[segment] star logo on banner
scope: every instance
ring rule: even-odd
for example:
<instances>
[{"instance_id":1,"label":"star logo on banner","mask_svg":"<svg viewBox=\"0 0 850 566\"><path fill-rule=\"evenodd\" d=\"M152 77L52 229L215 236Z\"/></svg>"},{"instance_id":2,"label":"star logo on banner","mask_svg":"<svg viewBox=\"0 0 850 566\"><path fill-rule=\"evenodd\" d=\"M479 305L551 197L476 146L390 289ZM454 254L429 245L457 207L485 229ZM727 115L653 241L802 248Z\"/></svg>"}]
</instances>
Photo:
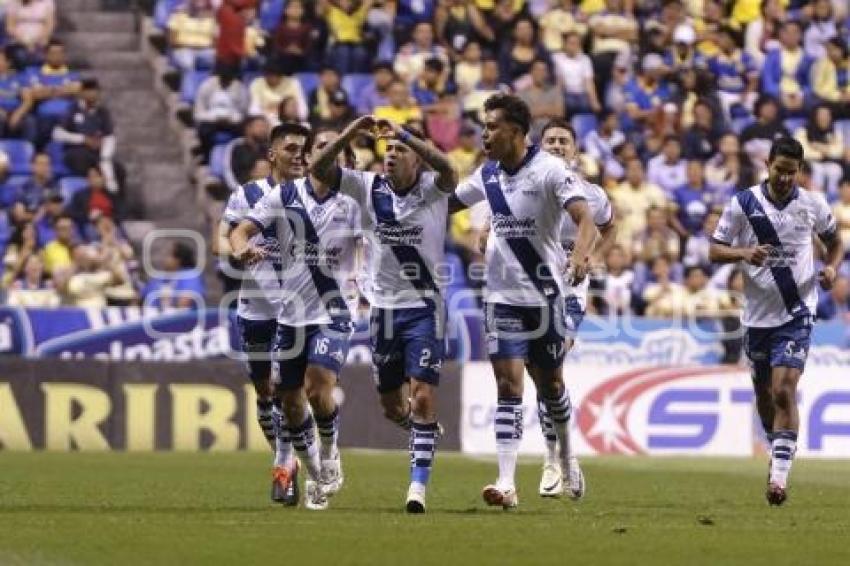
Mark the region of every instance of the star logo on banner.
<instances>
[{"instance_id":1,"label":"star logo on banner","mask_svg":"<svg viewBox=\"0 0 850 566\"><path fill-rule=\"evenodd\" d=\"M593 425L586 435L588 439L601 436L606 451L610 451L615 444L620 444L621 439L625 439L629 436L627 432L620 423L620 419L624 414L628 406L623 403L617 404L614 395L608 395L603 399L601 404L588 403L587 407L595 420Z\"/></svg>"}]
</instances>

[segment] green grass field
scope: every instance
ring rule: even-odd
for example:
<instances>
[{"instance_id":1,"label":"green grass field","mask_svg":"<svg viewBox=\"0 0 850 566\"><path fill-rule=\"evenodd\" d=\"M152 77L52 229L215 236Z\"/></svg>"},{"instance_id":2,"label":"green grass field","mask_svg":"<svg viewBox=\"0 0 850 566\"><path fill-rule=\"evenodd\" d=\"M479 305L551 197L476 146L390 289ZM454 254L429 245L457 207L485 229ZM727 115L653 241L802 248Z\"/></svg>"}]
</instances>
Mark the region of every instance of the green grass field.
<instances>
[{"instance_id":1,"label":"green grass field","mask_svg":"<svg viewBox=\"0 0 850 566\"><path fill-rule=\"evenodd\" d=\"M406 487L406 453L345 452L346 485L326 513L284 508L268 503L268 460L263 454L24 454L0 453L0 564L359 564L747 564L848 564L850 550L850 462L796 461L789 501L783 508L769 508L762 497L767 462L751 460L586 458L584 462L589 489L586 501L543 500L536 495L539 468L536 462L524 462L519 472L520 508L509 512L486 508L478 497L482 486L495 478L495 463L439 453L426 516L407 516L401 511Z\"/></svg>"}]
</instances>

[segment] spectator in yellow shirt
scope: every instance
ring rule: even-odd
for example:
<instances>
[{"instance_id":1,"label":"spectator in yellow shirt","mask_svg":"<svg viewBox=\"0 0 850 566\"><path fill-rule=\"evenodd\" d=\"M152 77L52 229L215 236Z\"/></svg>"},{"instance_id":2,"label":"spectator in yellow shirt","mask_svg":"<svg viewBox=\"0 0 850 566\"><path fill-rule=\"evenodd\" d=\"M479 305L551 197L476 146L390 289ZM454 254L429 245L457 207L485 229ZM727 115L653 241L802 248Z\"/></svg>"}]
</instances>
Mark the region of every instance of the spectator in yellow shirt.
<instances>
[{"instance_id":1,"label":"spectator in yellow shirt","mask_svg":"<svg viewBox=\"0 0 850 566\"><path fill-rule=\"evenodd\" d=\"M73 264L71 252L75 244L75 224L73 218L68 215L64 214L55 218L54 225L56 239L50 242L45 246L44 253L44 263L45 271L55 278L60 271L71 268Z\"/></svg>"},{"instance_id":2,"label":"spectator in yellow shirt","mask_svg":"<svg viewBox=\"0 0 850 566\"><path fill-rule=\"evenodd\" d=\"M846 178L842 182L839 189L839 199L833 206L833 211L839 231L841 239L844 245L845 255L850 254L850 178Z\"/></svg>"},{"instance_id":3,"label":"spectator in yellow shirt","mask_svg":"<svg viewBox=\"0 0 850 566\"><path fill-rule=\"evenodd\" d=\"M167 27L169 34L169 43L172 49L172 55L175 63L182 72L195 70L197 61L205 61L210 68L215 57L214 44L216 29L216 23L212 7L209 0L192 0L185 5L178 8L168 20Z\"/></svg>"},{"instance_id":4,"label":"spectator in yellow shirt","mask_svg":"<svg viewBox=\"0 0 850 566\"><path fill-rule=\"evenodd\" d=\"M363 27L373 3L373 0L319 0L318 7L319 14L323 16L328 26L331 43L328 62L336 68L343 75L351 73L364 73L369 71L369 56L363 42Z\"/></svg>"},{"instance_id":5,"label":"spectator in yellow shirt","mask_svg":"<svg viewBox=\"0 0 850 566\"><path fill-rule=\"evenodd\" d=\"M810 71L813 94L821 102L829 105L836 120L842 120L850 118L850 50L845 40L839 37L834 37L826 43L827 56L817 60Z\"/></svg>"},{"instance_id":6,"label":"spectator in yellow shirt","mask_svg":"<svg viewBox=\"0 0 850 566\"><path fill-rule=\"evenodd\" d=\"M625 180L610 191L610 197L618 214L618 242L626 249L631 249L631 245L635 238L645 230L646 226L647 211L653 206L663 209L667 209L667 203L663 192L658 186L646 181L642 162L637 158L632 158L627 162Z\"/></svg>"},{"instance_id":7,"label":"spectator in yellow shirt","mask_svg":"<svg viewBox=\"0 0 850 566\"><path fill-rule=\"evenodd\" d=\"M297 106L297 121L303 121L307 119L308 112L306 98L298 80L292 77L283 76L280 65L270 61L264 69L263 76L257 78L252 81L249 87L250 102L248 115L265 116L269 123L275 126L278 122L279 111L282 101L288 97L293 98Z\"/></svg>"},{"instance_id":8,"label":"spectator in yellow shirt","mask_svg":"<svg viewBox=\"0 0 850 566\"><path fill-rule=\"evenodd\" d=\"M388 100L389 104L375 108L374 115L377 118L383 118L397 124L403 125L415 120L422 120L422 114L421 110L411 97L408 87L402 80L394 80L388 90ZM386 145L385 140L380 140L376 148L378 157L382 157L385 151Z\"/></svg>"}]
</instances>

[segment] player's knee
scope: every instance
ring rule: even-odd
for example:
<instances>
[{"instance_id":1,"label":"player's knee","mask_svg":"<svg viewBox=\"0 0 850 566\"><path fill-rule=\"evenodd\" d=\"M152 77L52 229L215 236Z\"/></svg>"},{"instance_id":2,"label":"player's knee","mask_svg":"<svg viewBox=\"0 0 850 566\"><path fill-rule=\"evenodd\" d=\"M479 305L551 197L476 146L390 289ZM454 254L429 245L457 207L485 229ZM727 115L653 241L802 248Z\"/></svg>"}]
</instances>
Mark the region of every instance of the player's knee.
<instances>
[{"instance_id":1,"label":"player's knee","mask_svg":"<svg viewBox=\"0 0 850 566\"><path fill-rule=\"evenodd\" d=\"M782 380L773 386L772 393L774 405L777 409L784 411L790 410L795 398L795 389L793 381L789 380Z\"/></svg>"}]
</instances>

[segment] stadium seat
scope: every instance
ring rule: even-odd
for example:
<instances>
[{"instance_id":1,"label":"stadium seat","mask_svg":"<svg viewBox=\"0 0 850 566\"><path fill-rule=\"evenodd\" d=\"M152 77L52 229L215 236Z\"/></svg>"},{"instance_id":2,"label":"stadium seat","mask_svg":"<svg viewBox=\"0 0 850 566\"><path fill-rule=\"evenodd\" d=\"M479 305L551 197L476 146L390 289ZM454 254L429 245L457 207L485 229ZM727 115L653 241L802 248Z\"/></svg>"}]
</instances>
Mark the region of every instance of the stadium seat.
<instances>
[{"instance_id":1,"label":"stadium seat","mask_svg":"<svg viewBox=\"0 0 850 566\"><path fill-rule=\"evenodd\" d=\"M319 85L319 77L318 73L308 72L301 73L297 73L294 75L301 85L303 91L306 97Z\"/></svg>"},{"instance_id":2,"label":"stadium seat","mask_svg":"<svg viewBox=\"0 0 850 566\"><path fill-rule=\"evenodd\" d=\"M589 133L597 128L597 119L594 114L586 113L582 113L572 116L571 123L575 131L577 137L576 144L581 145L584 139Z\"/></svg>"},{"instance_id":3,"label":"stadium seat","mask_svg":"<svg viewBox=\"0 0 850 566\"><path fill-rule=\"evenodd\" d=\"M180 91L181 95L181 101L192 105L200 85L212 74L208 71L195 70L197 71L185 72L181 78L181 87Z\"/></svg>"},{"instance_id":4,"label":"stadium seat","mask_svg":"<svg viewBox=\"0 0 850 566\"><path fill-rule=\"evenodd\" d=\"M84 177L80 177L71 176L62 178L59 182L59 189L66 206L68 204L76 193L88 187L88 180Z\"/></svg>"},{"instance_id":5,"label":"stadium seat","mask_svg":"<svg viewBox=\"0 0 850 566\"><path fill-rule=\"evenodd\" d=\"M158 0L154 8L153 17L156 28L162 31L166 30L168 19L181 2L183 0Z\"/></svg>"},{"instance_id":6,"label":"stadium seat","mask_svg":"<svg viewBox=\"0 0 850 566\"><path fill-rule=\"evenodd\" d=\"M6 248L11 237L12 227L5 210L0 210L0 257L5 255Z\"/></svg>"},{"instance_id":7,"label":"stadium seat","mask_svg":"<svg viewBox=\"0 0 850 566\"><path fill-rule=\"evenodd\" d=\"M366 88L373 83L373 78L371 74L365 73L354 73L343 76L341 83L341 86L346 92L352 105L356 107L361 92ZM310 94L305 91L305 95Z\"/></svg>"},{"instance_id":8,"label":"stadium seat","mask_svg":"<svg viewBox=\"0 0 850 566\"><path fill-rule=\"evenodd\" d=\"M64 177L71 174L64 161L64 144L60 142L52 141L45 146L45 152L50 158L55 178L56 177Z\"/></svg>"},{"instance_id":9,"label":"stadium seat","mask_svg":"<svg viewBox=\"0 0 850 566\"><path fill-rule=\"evenodd\" d=\"M272 32L277 26L282 16L284 10L285 2L284 0L263 0L259 10L259 19L262 29L268 32Z\"/></svg>"},{"instance_id":10,"label":"stadium seat","mask_svg":"<svg viewBox=\"0 0 850 566\"><path fill-rule=\"evenodd\" d=\"M804 118L788 118L783 121L783 123L786 128L793 136L796 131L801 128L805 127L807 120Z\"/></svg>"},{"instance_id":11,"label":"stadium seat","mask_svg":"<svg viewBox=\"0 0 850 566\"><path fill-rule=\"evenodd\" d=\"M841 133L845 146L846 148L850 143L850 120L839 120L834 122L834 126L836 131Z\"/></svg>"},{"instance_id":12,"label":"stadium seat","mask_svg":"<svg viewBox=\"0 0 850 566\"><path fill-rule=\"evenodd\" d=\"M8 156L9 162L9 172L13 175L28 175L31 171L31 163L34 153L34 147L30 142L23 140L10 139L0 140L0 149Z\"/></svg>"},{"instance_id":13,"label":"stadium seat","mask_svg":"<svg viewBox=\"0 0 850 566\"><path fill-rule=\"evenodd\" d=\"M731 128L735 134L740 134L744 129L755 121L753 117L748 116L746 117L738 118L731 120Z\"/></svg>"},{"instance_id":14,"label":"stadium seat","mask_svg":"<svg viewBox=\"0 0 850 566\"><path fill-rule=\"evenodd\" d=\"M209 160L209 170L210 174L219 179L224 179L224 158L225 152L229 144L218 144L212 149Z\"/></svg>"},{"instance_id":15,"label":"stadium seat","mask_svg":"<svg viewBox=\"0 0 850 566\"><path fill-rule=\"evenodd\" d=\"M74 103L73 99L69 98L55 98L53 99L47 100L39 104L36 113L40 117L56 118L60 119L67 115Z\"/></svg>"},{"instance_id":16,"label":"stadium seat","mask_svg":"<svg viewBox=\"0 0 850 566\"><path fill-rule=\"evenodd\" d=\"M0 208L4 208L10 206L14 201L17 196L19 188L30 178L30 175L11 175L0 187Z\"/></svg>"}]
</instances>

